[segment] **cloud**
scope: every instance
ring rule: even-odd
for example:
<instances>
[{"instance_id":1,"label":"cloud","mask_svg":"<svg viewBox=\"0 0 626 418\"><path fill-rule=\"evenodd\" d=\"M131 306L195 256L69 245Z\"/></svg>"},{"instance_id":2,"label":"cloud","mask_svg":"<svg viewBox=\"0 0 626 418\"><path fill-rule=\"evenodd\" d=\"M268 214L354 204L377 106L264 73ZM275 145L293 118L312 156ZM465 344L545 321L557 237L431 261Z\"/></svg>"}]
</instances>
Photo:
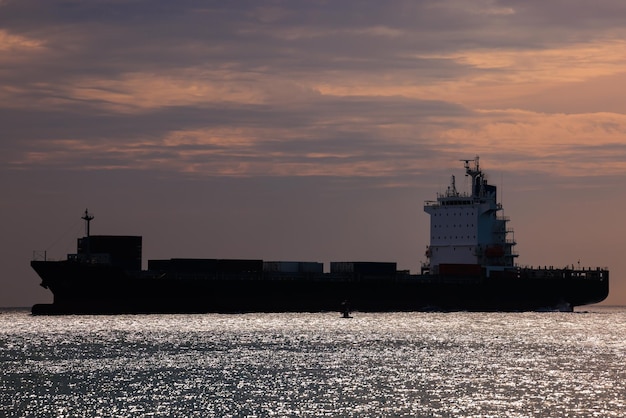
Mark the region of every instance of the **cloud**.
<instances>
[{"instance_id":1,"label":"cloud","mask_svg":"<svg viewBox=\"0 0 626 418\"><path fill-rule=\"evenodd\" d=\"M3 124L2 161L11 169L38 167L102 170L141 169L209 176L405 176L438 166L431 156L480 153L497 156L504 170L517 167L509 161L533 160L524 167L561 176L578 176L572 162L584 165L592 175L621 173L624 169L618 152L625 123L618 106L605 110L600 98L587 106L584 98L571 93L571 85L580 88L602 80L619 79L624 63L624 30L615 15L623 11L622 3L606 1L595 5L483 0L468 7L461 1L430 1L359 2L358 13L350 2L202 2L48 2L44 5L27 1L2 3L0 54L17 56L0 75L0 120ZM604 158L602 166L586 164L585 153ZM557 100L554 91L576 100ZM567 112L576 102L575 115Z\"/></svg>"},{"instance_id":2,"label":"cloud","mask_svg":"<svg viewBox=\"0 0 626 418\"><path fill-rule=\"evenodd\" d=\"M481 118L474 118L461 124L460 128L443 131L440 144L450 144L450 148L473 151L492 161L491 165L503 171L533 172L573 178L600 176L613 176L621 174L626 170L625 158L626 144L624 137L626 130L626 115L609 113L575 114L546 114L515 110L506 111L484 111Z\"/></svg>"},{"instance_id":3,"label":"cloud","mask_svg":"<svg viewBox=\"0 0 626 418\"><path fill-rule=\"evenodd\" d=\"M35 125L6 133L22 137L21 152L7 163L15 169L34 167L112 170L125 168L190 173L205 176L394 176L424 170L422 152L435 144L429 143L427 131L436 129L428 123L431 117L467 114L467 110L453 105L396 98L354 98L326 97L317 95L317 101L296 102L288 109L281 105L257 105L223 104L219 106L161 108L137 114L113 113L95 116L89 111L84 114L77 109L57 115L58 123L51 132L53 124L50 113L43 113L14 111L10 119L21 119L25 126L28 119L40 119L45 128ZM422 119L419 129L413 124Z\"/></svg>"},{"instance_id":4,"label":"cloud","mask_svg":"<svg viewBox=\"0 0 626 418\"><path fill-rule=\"evenodd\" d=\"M7 59L11 56L6 52L9 51L13 53L22 50L30 50L40 48L42 47L43 42L36 39L25 37L27 36L13 35L5 30L0 30L0 51L2 52L3 58Z\"/></svg>"}]
</instances>

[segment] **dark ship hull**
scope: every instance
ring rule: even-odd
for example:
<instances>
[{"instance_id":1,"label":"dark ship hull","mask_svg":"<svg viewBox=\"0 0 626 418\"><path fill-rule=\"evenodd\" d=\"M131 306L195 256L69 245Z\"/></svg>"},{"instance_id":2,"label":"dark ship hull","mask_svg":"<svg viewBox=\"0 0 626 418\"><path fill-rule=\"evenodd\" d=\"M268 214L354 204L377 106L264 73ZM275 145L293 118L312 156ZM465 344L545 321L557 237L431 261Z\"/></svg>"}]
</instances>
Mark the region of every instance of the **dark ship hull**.
<instances>
[{"instance_id":1,"label":"dark ship hull","mask_svg":"<svg viewBox=\"0 0 626 418\"><path fill-rule=\"evenodd\" d=\"M413 311L510 311L571 310L576 306L597 303L607 298L609 288L608 270L536 269L519 269L503 272L491 272L490 277L472 271L465 275L461 274L462 268L454 275L412 275L402 272L384 275L370 275L359 273L294 273L259 271L184 271L168 270L127 271L119 266L84 263L69 261L34 261L30 263L42 279L41 285L53 291L54 303L47 305L34 305L32 314L110 314L133 313L228 313L251 312L314 312L347 310L346 302L352 310L366 312Z\"/></svg>"}]
</instances>

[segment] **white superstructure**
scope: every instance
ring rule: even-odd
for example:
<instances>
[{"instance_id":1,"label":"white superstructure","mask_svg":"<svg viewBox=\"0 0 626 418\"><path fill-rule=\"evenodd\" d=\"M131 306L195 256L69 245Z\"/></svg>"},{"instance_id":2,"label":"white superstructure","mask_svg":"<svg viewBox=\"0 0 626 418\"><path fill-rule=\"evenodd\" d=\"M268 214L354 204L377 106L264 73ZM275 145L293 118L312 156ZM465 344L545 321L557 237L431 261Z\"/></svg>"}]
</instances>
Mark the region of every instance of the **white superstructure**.
<instances>
[{"instance_id":1,"label":"white superstructure","mask_svg":"<svg viewBox=\"0 0 626 418\"><path fill-rule=\"evenodd\" d=\"M466 175L471 177L471 193L457 191L454 176L446 192L438 195L436 201L425 201L424 210L431 216L430 227L430 244L426 253L429 261L425 269L434 274L439 274L443 265L447 268L457 267L456 272L464 265L477 265L486 268L487 274L494 270L503 270L514 265L514 258L518 255L513 252L514 239L508 238L514 231L507 229L508 218L498 214L503 208L497 201L497 187L488 184L484 174L480 169L478 156L472 160L464 160Z\"/></svg>"}]
</instances>

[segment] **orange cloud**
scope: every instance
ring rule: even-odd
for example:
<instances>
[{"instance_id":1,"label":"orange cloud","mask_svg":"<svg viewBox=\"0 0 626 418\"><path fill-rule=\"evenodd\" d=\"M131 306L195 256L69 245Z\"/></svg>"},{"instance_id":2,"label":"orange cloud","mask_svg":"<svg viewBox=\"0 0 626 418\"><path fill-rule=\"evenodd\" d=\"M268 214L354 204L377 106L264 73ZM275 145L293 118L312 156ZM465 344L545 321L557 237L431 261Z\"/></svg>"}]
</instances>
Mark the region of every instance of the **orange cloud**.
<instances>
[{"instance_id":1,"label":"orange cloud","mask_svg":"<svg viewBox=\"0 0 626 418\"><path fill-rule=\"evenodd\" d=\"M23 36L11 34L11 33L4 29L0 29L0 52L4 58L9 58L9 55L5 56L4 52L8 51L23 50L29 50L39 48L43 46L44 42L36 39Z\"/></svg>"},{"instance_id":2,"label":"orange cloud","mask_svg":"<svg viewBox=\"0 0 626 418\"><path fill-rule=\"evenodd\" d=\"M569 114L546 114L515 110L506 111L480 111L481 117L464 121L462 127L441 131L439 137L443 146L447 146L450 152L478 153L486 156L492 154L516 155L518 162L507 161L498 168L504 170L519 170L545 172L566 177L610 175L623 175L626 171L626 162L615 155L616 149L624 148L626 154L626 115L611 113ZM498 159L494 159L493 166L498 165ZM545 163L548 159L550 163L548 167Z\"/></svg>"},{"instance_id":3,"label":"orange cloud","mask_svg":"<svg viewBox=\"0 0 626 418\"><path fill-rule=\"evenodd\" d=\"M622 73L626 62L626 55L622 54L626 47L626 40L597 40L582 44L577 44L564 48L540 50L508 50L496 49L460 51L454 54L421 56L425 58L436 58L450 60L484 71L470 71L450 81L436 82L422 88L420 93L435 99L452 101L474 107L496 107L503 102L510 104L517 97L522 97L564 84L585 82L598 77Z\"/></svg>"}]
</instances>

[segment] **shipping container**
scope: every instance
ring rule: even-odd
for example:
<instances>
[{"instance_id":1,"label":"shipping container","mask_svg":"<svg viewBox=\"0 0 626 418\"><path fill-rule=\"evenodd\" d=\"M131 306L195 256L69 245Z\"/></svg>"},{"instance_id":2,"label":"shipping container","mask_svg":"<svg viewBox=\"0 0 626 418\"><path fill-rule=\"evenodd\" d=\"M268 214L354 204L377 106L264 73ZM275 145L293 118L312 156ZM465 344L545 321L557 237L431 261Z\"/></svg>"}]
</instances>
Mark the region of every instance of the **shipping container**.
<instances>
[{"instance_id":1,"label":"shipping container","mask_svg":"<svg viewBox=\"0 0 626 418\"><path fill-rule=\"evenodd\" d=\"M259 273L263 271L263 260L231 259L218 259L217 262L217 271L220 273Z\"/></svg>"},{"instance_id":2,"label":"shipping container","mask_svg":"<svg viewBox=\"0 0 626 418\"><path fill-rule=\"evenodd\" d=\"M397 268L397 263L393 262L331 262L331 273L342 274L356 274L366 276L390 276L395 275Z\"/></svg>"},{"instance_id":3,"label":"shipping container","mask_svg":"<svg viewBox=\"0 0 626 418\"><path fill-rule=\"evenodd\" d=\"M482 272L482 266L478 264L439 264L439 275L446 276L463 276L476 277L481 276Z\"/></svg>"},{"instance_id":4,"label":"shipping container","mask_svg":"<svg viewBox=\"0 0 626 418\"><path fill-rule=\"evenodd\" d=\"M299 262L275 261L264 261L263 266L263 271L268 272L293 273L299 272Z\"/></svg>"},{"instance_id":5,"label":"shipping container","mask_svg":"<svg viewBox=\"0 0 626 418\"><path fill-rule=\"evenodd\" d=\"M282 261L263 261L263 271L267 272L286 273L323 273L323 263L315 262L304 262Z\"/></svg>"},{"instance_id":6,"label":"shipping container","mask_svg":"<svg viewBox=\"0 0 626 418\"><path fill-rule=\"evenodd\" d=\"M171 264L170 263L171 272L182 273L189 273L200 274L215 273L217 270L217 266L218 260L214 259L202 259L180 258L175 258L170 260Z\"/></svg>"},{"instance_id":7,"label":"shipping container","mask_svg":"<svg viewBox=\"0 0 626 418\"><path fill-rule=\"evenodd\" d=\"M300 262L299 269L300 273L323 273L324 269L324 264L319 262Z\"/></svg>"},{"instance_id":8,"label":"shipping container","mask_svg":"<svg viewBox=\"0 0 626 418\"><path fill-rule=\"evenodd\" d=\"M193 274L210 274L223 273L227 274L238 273L247 273L251 272L256 273L261 272L263 268L263 260L233 259L207 259L185 258L175 258L168 260L148 260L148 270L165 271L174 273Z\"/></svg>"}]
</instances>

